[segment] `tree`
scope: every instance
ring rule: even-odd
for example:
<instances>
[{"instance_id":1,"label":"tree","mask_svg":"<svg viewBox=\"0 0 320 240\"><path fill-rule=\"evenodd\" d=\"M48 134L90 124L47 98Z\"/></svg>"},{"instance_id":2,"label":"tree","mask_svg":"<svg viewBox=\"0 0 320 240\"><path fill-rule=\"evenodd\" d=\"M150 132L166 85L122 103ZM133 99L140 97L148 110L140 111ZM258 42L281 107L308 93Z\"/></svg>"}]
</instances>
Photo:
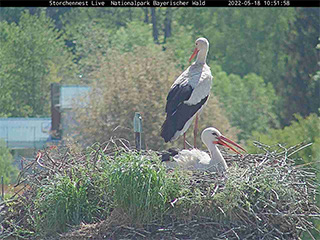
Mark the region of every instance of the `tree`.
<instances>
[{"instance_id":1,"label":"tree","mask_svg":"<svg viewBox=\"0 0 320 240\"><path fill-rule=\"evenodd\" d=\"M238 135L239 139L247 139L255 131L262 133L267 131L270 128L278 127L279 125L277 117L275 113L276 111L275 107L277 104L278 99L275 94L275 92L271 83L266 84L263 79L263 78L253 73L247 75L242 78L240 76L233 74L227 75L227 73L222 71L220 66L212 64L213 66L211 70L214 77L212 93L217 96L221 105L226 111L228 117L232 125L242 130Z\"/></svg>"},{"instance_id":2,"label":"tree","mask_svg":"<svg viewBox=\"0 0 320 240\"><path fill-rule=\"evenodd\" d=\"M152 37L152 31L151 26L137 21L133 21L130 23L128 23L126 27L122 27L115 32L110 38L111 46L111 48L119 50L121 52L132 52L136 46L149 46L154 45Z\"/></svg>"},{"instance_id":3,"label":"tree","mask_svg":"<svg viewBox=\"0 0 320 240\"><path fill-rule=\"evenodd\" d=\"M75 83L80 84L88 84L89 82L88 77L92 71L99 66L99 56L106 55L109 48L111 40L109 31L105 29L103 25L93 22L87 22L85 21L80 24L75 25L65 25L66 39L72 43L73 47L72 46L73 56L75 61L77 65L78 71L78 75L81 76Z\"/></svg>"},{"instance_id":4,"label":"tree","mask_svg":"<svg viewBox=\"0 0 320 240\"><path fill-rule=\"evenodd\" d=\"M78 27L84 25L89 25L98 24L102 26L111 34L117 31L120 27L124 27L132 21L139 21L143 22L145 19L145 13L143 8L72 8L70 12L65 13L61 18L63 25L63 29L67 29L69 33L68 37L78 33Z\"/></svg>"},{"instance_id":5,"label":"tree","mask_svg":"<svg viewBox=\"0 0 320 240\"><path fill-rule=\"evenodd\" d=\"M290 31L287 35L284 47L287 55L286 70L281 80L277 85L278 91L283 97L284 114L283 123L286 125L290 123L294 118L294 113L298 113L304 117L308 116L312 112L317 113L320 106L320 81L312 77L319 68L318 62L319 60L319 50L315 49L318 43L320 19L320 12L319 8L296 8L296 19L290 26Z\"/></svg>"},{"instance_id":6,"label":"tree","mask_svg":"<svg viewBox=\"0 0 320 240\"><path fill-rule=\"evenodd\" d=\"M6 109L1 109L0 115L5 116L24 117L49 116L49 89L51 82L69 81L73 74L73 65L71 56L65 46L60 32L56 30L53 21L46 17L45 12L41 11L38 15L30 15L27 11L22 14L18 25L14 23L0 22L0 27L3 31L0 38L1 43L0 54L0 85L5 87L0 91L4 91L8 99L4 98L0 98L1 102L0 105L6 104Z\"/></svg>"},{"instance_id":7,"label":"tree","mask_svg":"<svg viewBox=\"0 0 320 240\"><path fill-rule=\"evenodd\" d=\"M298 159L297 162L298 164L310 162L315 161L320 159L320 118L317 114L313 113L304 119L301 115L297 114L294 115L295 119L290 125L285 127L282 129L270 129L264 134L257 132L253 132L252 136L248 142L249 150L253 152L257 150L256 148L252 146L251 141L255 140L260 142L271 146L279 143L288 148L289 147L294 146L300 143L313 143L313 145L299 152L294 156ZM319 167L319 164L314 165Z\"/></svg>"},{"instance_id":8,"label":"tree","mask_svg":"<svg viewBox=\"0 0 320 240\"><path fill-rule=\"evenodd\" d=\"M255 73L263 78L266 82L270 82L274 84L280 79L286 63L282 45L289 30L289 25L294 21L295 17L294 9L290 8L279 8L257 9L239 9L235 8L231 9L221 8L194 8L192 9L181 9L177 14L178 22L183 26L192 26L193 31L192 33L194 38L201 36L208 37L210 44L210 52L208 58L209 62L213 60L217 62L228 74L232 73L242 76L251 73Z\"/></svg>"},{"instance_id":9,"label":"tree","mask_svg":"<svg viewBox=\"0 0 320 240\"><path fill-rule=\"evenodd\" d=\"M5 21L9 23L16 22L14 23L18 23L22 12L26 9L25 8L19 7L1 7L0 10L0 21Z\"/></svg>"},{"instance_id":10,"label":"tree","mask_svg":"<svg viewBox=\"0 0 320 240\"><path fill-rule=\"evenodd\" d=\"M288 41L288 35L294 34L290 26L293 24L296 18L296 10L292 8L248 9L205 8L181 9L176 14L178 22L183 26L190 26L193 37L205 36L209 39L210 47L208 58L209 65L213 61L222 67L223 71L229 74L233 73L242 77L250 73L254 73L262 77L266 83L272 83L280 100L295 97L285 90L289 87L284 85L283 78L288 70L288 61L289 55L285 48ZM284 101L278 101L277 112L278 117L282 120L290 117L290 113L279 110L287 107L288 102ZM300 41L301 46L306 44L302 41ZM297 54L298 51L291 50ZM301 108L296 111L303 111ZM315 37L313 33L310 37ZM285 120L280 123L285 124Z\"/></svg>"},{"instance_id":11,"label":"tree","mask_svg":"<svg viewBox=\"0 0 320 240\"><path fill-rule=\"evenodd\" d=\"M82 80L78 80L77 83L84 84L90 83L90 79L95 80L89 77L91 73L101 66L100 61L102 57L108 55L111 50L117 49L120 53L133 51L136 46L147 46L153 44L152 31L151 26L138 21L132 21L125 26L127 27L121 27L116 31L111 34L102 24L91 22L90 23L86 22L77 25L77 27L71 25L65 28L69 40L72 40L74 46L73 50L76 62L78 66L79 72L82 76Z\"/></svg>"},{"instance_id":12,"label":"tree","mask_svg":"<svg viewBox=\"0 0 320 240\"><path fill-rule=\"evenodd\" d=\"M153 28L153 35L154 41L155 43L159 43L159 35L158 31L157 22L156 10L154 7L152 8L151 9L152 24Z\"/></svg>"},{"instance_id":13,"label":"tree","mask_svg":"<svg viewBox=\"0 0 320 240\"><path fill-rule=\"evenodd\" d=\"M165 24L164 29L164 43L166 43L167 38L170 38L172 34L171 30L172 20L172 8L168 7L166 10Z\"/></svg>"},{"instance_id":14,"label":"tree","mask_svg":"<svg viewBox=\"0 0 320 240\"><path fill-rule=\"evenodd\" d=\"M166 50L170 52L170 51L173 52L177 65L181 70L185 70L190 64L188 60L192 53L192 51L194 47L195 39L191 36L190 31L190 27L185 27L174 24L173 27L176 33L175 32L175 37L168 38L165 45Z\"/></svg>"},{"instance_id":15,"label":"tree","mask_svg":"<svg viewBox=\"0 0 320 240\"><path fill-rule=\"evenodd\" d=\"M147 25L149 22L149 18L148 9L146 6L144 9L145 19L144 17L144 21Z\"/></svg>"},{"instance_id":16,"label":"tree","mask_svg":"<svg viewBox=\"0 0 320 240\"><path fill-rule=\"evenodd\" d=\"M6 148L5 143L2 139L0 142L0 177L3 176L4 178L4 184L8 184L15 181L15 180L18 175L18 169L13 164L13 158L8 148Z\"/></svg>"}]
</instances>

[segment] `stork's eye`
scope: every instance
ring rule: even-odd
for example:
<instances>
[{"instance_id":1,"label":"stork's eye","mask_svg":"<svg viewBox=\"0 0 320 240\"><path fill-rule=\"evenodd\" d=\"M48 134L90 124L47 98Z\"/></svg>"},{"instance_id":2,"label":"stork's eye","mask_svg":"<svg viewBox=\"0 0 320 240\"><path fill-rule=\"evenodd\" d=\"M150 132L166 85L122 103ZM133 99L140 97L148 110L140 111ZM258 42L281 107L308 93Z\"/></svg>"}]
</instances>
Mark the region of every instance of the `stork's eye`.
<instances>
[{"instance_id":1,"label":"stork's eye","mask_svg":"<svg viewBox=\"0 0 320 240\"><path fill-rule=\"evenodd\" d=\"M213 132L212 135L217 136L217 133Z\"/></svg>"}]
</instances>

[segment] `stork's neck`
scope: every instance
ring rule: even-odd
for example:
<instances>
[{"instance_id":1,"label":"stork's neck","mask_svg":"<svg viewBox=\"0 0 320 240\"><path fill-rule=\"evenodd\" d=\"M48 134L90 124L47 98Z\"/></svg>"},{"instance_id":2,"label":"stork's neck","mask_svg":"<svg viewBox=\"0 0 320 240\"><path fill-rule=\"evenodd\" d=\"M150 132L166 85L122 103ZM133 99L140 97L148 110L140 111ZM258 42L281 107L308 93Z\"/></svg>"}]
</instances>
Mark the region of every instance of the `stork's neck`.
<instances>
[{"instance_id":1,"label":"stork's neck","mask_svg":"<svg viewBox=\"0 0 320 240\"><path fill-rule=\"evenodd\" d=\"M215 144L211 144L209 147L209 149L211 157L210 165L213 165L217 167L219 171L224 171L228 168L226 163L220 151L216 145Z\"/></svg>"},{"instance_id":2,"label":"stork's neck","mask_svg":"<svg viewBox=\"0 0 320 240\"><path fill-rule=\"evenodd\" d=\"M198 64L202 64L206 63L207 54L208 52L208 48L203 48L205 49L202 49L198 52L196 62L194 63Z\"/></svg>"}]
</instances>

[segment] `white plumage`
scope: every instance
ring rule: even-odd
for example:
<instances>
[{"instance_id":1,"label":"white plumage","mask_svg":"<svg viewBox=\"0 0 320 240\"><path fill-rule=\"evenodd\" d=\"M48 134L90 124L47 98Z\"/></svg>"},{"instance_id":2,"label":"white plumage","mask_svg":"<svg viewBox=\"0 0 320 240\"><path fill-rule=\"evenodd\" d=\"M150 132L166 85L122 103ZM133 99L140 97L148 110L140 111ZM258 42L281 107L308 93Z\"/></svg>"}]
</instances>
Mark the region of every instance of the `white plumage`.
<instances>
[{"instance_id":1,"label":"white plumage","mask_svg":"<svg viewBox=\"0 0 320 240\"><path fill-rule=\"evenodd\" d=\"M166 119L162 126L161 135L166 142L175 140L186 132L190 126L194 118L196 118L194 137L194 146L196 145L197 123L197 119L203 108L206 104L210 93L213 78L209 67L206 63L206 59L209 47L209 43L207 39L203 38L196 39L196 47L189 61L197 54L197 60L183 72L176 80L171 87L167 97L166 112Z\"/></svg>"},{"instance_id":2,"label":"white plumage","mask_svg":"<svg viewBox=\"0 0 320 240\"><path fill-rule=\"evenodd\" d=\"M211 127L204 130L201 135L201 138L203 142L207 147L209 151L210 155L205 152L198 150L200 149L183 150L178 153L178 155L174 156L172 161L165 161L166 166L169 168L174 168L178 167L182 169L193 170L198 169L196 170L216 171L221 172L225 171L228 167L220 151L217 146L218 144L226 146L232 150L239 154L240 153L225 142L227 142L232 144L245 151L241 146L229 139L222 135L217 129Z\"/></svg>"}]
</instances>

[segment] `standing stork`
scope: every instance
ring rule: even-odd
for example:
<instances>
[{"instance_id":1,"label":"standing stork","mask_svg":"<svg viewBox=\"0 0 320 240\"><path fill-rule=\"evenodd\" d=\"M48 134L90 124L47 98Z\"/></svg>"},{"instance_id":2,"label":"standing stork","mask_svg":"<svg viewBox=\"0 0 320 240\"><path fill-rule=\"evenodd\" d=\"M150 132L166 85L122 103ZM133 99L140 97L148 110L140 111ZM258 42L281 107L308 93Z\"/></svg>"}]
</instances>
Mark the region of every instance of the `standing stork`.
<instances>
[{"instance_id":1,"label":"standing stork","mask_svg":"<svg viewBox=\"0 0 320 240\"><path fill-rule=\"evenodd\" d=\"M236 143L224 136L216 129L212 127L208 127L202 132L201 137L202 142L206 145L210 153L210 156L205 152L201 151L197 149L187 150L185 149L177 153L177 155L173 156L173 161L164 161L167 167L172 168L179 167L183 169L196 170L194 169L202 170L223 172L228 168L225 160L217 146L217 145L221 145L225 146L229 148L238 154L240 154L239 152L228 144L229 143L233 145L246 152L246 150Z\"/></svg>"},{"instance_id":2,"label":"standing stork","mask_svg":"<svg viewBox=\"0 0 320 240\"><path fill-rule=\"evenodd\" d=\"M213 78L209 67L206 63L206 60L209 47L209 43L207 39L203 38L198 38L195 43L196 46L192 55L189 60L189 62L197 55L196 61L185 70L176 80L171 87L167 97L166 110L166 119L161 128L161 136L164 138L165 142L176 140L179 136L184 135L184 148L186 148L186 138L185 134L195 117L194 136L194 147L196 147L196 140L198 129L198 117L207 102L210 92Z\"/></svg>"}]
</instances>

